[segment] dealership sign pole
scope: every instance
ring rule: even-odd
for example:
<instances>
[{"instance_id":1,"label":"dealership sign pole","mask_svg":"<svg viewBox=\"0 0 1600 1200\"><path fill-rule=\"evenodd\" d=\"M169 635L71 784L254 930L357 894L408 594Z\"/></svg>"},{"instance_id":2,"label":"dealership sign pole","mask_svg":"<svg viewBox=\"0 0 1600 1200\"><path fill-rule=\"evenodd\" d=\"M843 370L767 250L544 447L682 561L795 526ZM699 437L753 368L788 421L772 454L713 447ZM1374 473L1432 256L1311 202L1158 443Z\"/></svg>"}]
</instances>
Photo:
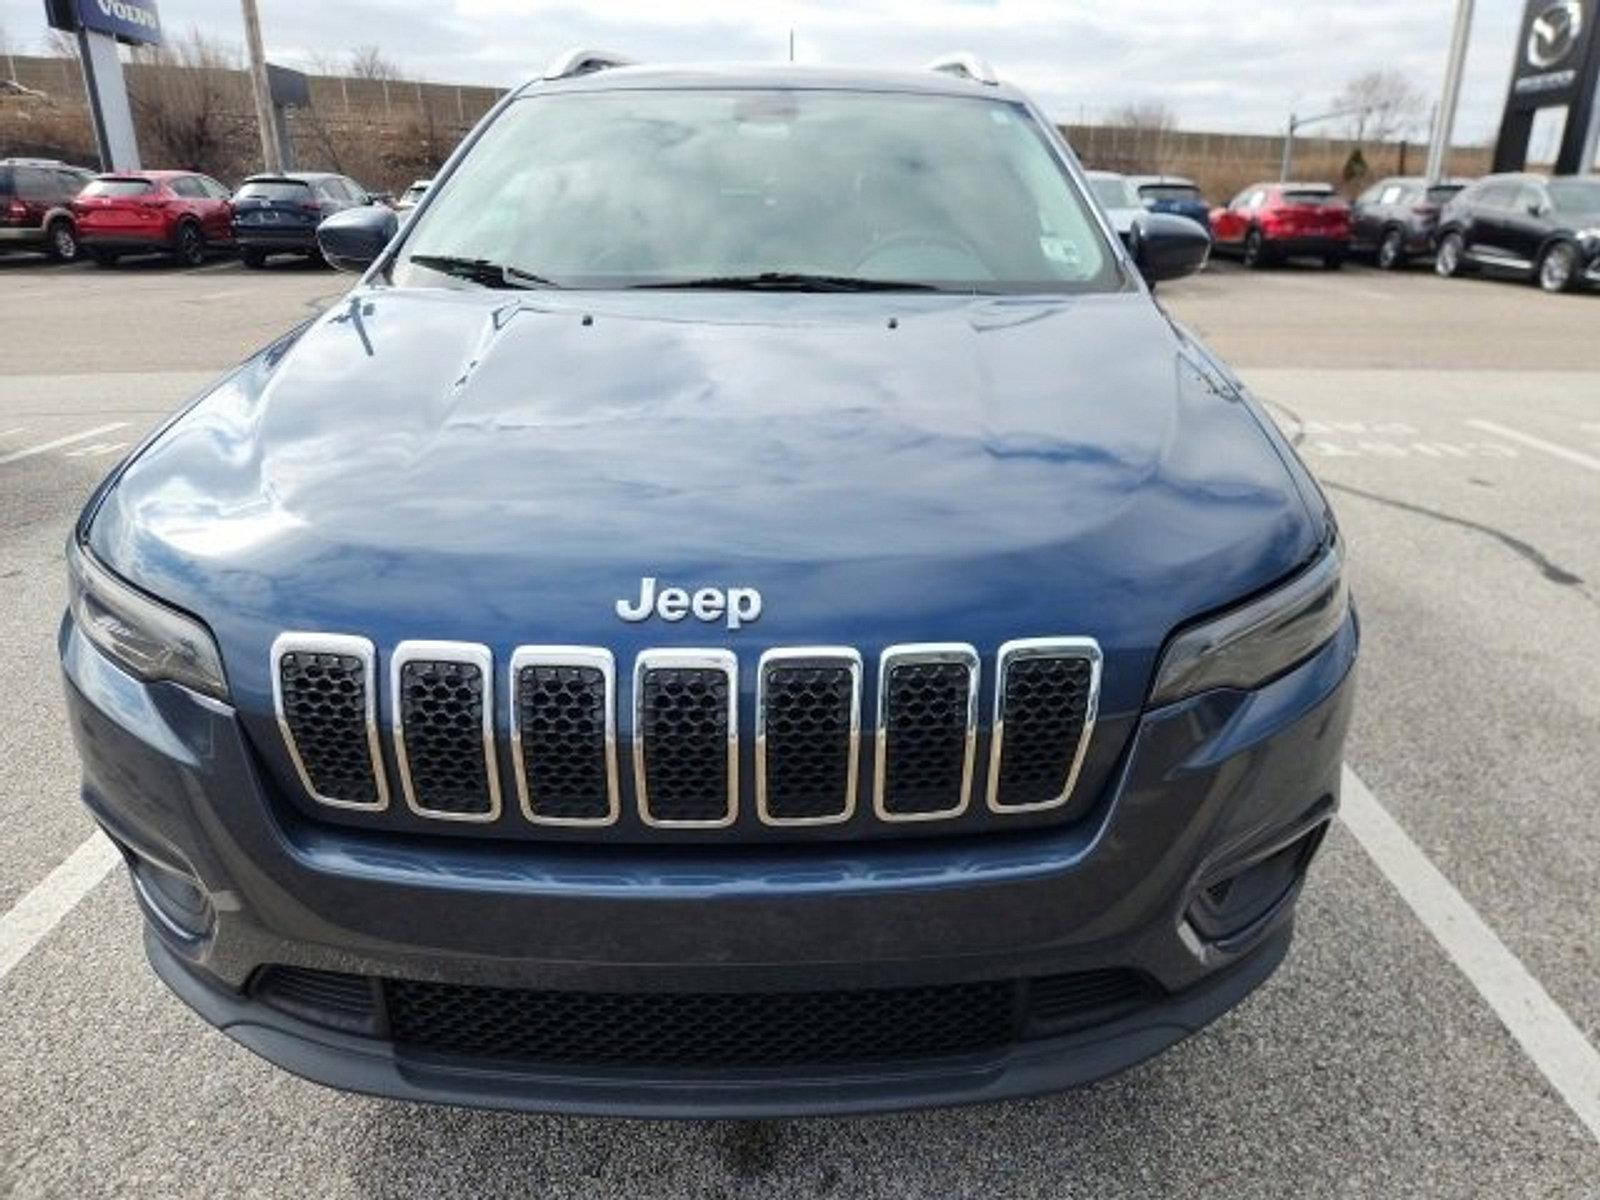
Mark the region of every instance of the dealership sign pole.
<instances>
[{"instance_id":1,"label":"dealership sign pole","mask_svg":"<svg viewBox=\"0 0 1600 1200\"><path fill-rule=\"evenodd\" d=\"M139 170L141 164L118 44L159 45L163 39L156 0L45 0L48 25L77 35L82 69L103 171Z\"/></svg>"}]
</instances>

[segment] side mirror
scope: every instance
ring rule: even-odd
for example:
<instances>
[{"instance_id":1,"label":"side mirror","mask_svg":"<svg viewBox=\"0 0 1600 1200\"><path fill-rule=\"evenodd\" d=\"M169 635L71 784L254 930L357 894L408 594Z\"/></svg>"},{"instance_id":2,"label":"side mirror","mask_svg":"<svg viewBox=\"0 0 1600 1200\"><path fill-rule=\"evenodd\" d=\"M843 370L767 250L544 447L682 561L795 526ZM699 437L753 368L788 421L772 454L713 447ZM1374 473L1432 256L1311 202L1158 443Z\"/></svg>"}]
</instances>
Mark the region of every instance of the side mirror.
<instances>
[{"instance_id":1,"label":"side mirror","mask_svg":"<svg viewBox=\"0 0 1600 1200\"><path fill-rule=\"evenodd\" d=\"M1134 248L1135 261L1146 281L1151 284L1185 277L1197 272L1205 265L1211 250L1211 234L1194 220L1171 214L1151 213L1144 216Z\"/></svg>"},{"instance_id":2,"label":"side mirror","mask_svg":"<svg viewBox=\"0 0 1600 1200\"><path fill-rule=\"evenodd\" d=\"M398 222L394 213L384 206L359 206L346 209L330 216L318 226L316 235L321 252L330 264L341 270L358 273L367 269L379 256L398 230Z\"/></svg>"}]
</instances>

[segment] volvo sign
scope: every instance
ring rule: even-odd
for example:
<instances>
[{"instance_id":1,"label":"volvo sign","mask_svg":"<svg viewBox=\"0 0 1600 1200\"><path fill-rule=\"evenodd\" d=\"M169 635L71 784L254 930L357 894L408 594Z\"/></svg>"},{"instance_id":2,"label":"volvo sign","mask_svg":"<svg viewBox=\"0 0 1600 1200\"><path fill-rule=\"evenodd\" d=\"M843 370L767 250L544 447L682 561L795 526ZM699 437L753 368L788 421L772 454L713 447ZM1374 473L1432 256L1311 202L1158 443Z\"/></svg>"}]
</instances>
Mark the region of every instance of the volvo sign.
<instances>
[{"instance_id":1,"label":"volvo sign","mask_svg":"<svg viewBox=\"0 0 1600 1200\"><path fill-rule=\"evenodd\" d=\"M103 170L137 170L140 166L137 143L117 44L158 45L162 42L161 22L156 0L44 0L48 25L75 35Z\"/></svg>"},{"instance_id":2,"label":"volvo sign","mask_svg":"<svg viewBox=\"0 0 1600 1200\"><path fill-rule=\"evenodd\" d=\"M159 44L162 40L161 24L156 0L77 0L77 14L80 27L108 34L122 41L139 44Z\"/></svg>"},{"instance_id":3,"label":"volvo sign","mask_svg":"<svg viewBox=\"0 0 1600 1200\"><path fill-rule=\"evenodd\" d=\"M1600 74L1600 0L1529 0L1523 19L1505 112L1494 158L1495 171L1516 171L1525 168L1535 116L1541 109L1565 109L1563 136L1555 168L1558 174L1580 173L1592 167L1600 124L1598 81Z\"/></svg>"}]
</instances>

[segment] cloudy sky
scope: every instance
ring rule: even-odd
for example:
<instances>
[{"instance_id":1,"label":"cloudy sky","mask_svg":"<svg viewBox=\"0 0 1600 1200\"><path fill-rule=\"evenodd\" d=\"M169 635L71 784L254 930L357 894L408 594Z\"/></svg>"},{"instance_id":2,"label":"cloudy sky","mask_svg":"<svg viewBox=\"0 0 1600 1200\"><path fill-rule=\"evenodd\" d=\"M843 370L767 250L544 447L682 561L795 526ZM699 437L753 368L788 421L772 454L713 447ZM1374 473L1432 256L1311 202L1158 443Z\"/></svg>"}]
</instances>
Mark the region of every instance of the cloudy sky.
<instances>
[{"instance_id":1,"label":"cloudy sky","mask_svg":"<svg viewBox=\"0 0 1600 1200\"><path fill-rule=\"evenodd\" d=\"M293 66L374 43L409 73L436 81L514 84L571 45L593 45L659 61L768 60L786 56L791 27L800 62L913 66L951 49L969 49L988 56L1006 78L1025 86L1057 120L1093 119L1118 104L1157 98L1170 104L1186 128L1251 131L1279 130L1288 111L1313 112L1324 106L1349 77L1377 66L1402 70L1432 96L1442 75L1455 0L1058 0L430 0L259 0L270 58ZM1487 140L1494 130L1508 77L1522 0L1478 0L1473 49L1457 134L1461 141ZM168 33L195 27L235 45L243 40L236 0L159 0ZM44 35L42 0L0 0L0 29L13 52L39 51Z\"/></svg>"}]
</instances>

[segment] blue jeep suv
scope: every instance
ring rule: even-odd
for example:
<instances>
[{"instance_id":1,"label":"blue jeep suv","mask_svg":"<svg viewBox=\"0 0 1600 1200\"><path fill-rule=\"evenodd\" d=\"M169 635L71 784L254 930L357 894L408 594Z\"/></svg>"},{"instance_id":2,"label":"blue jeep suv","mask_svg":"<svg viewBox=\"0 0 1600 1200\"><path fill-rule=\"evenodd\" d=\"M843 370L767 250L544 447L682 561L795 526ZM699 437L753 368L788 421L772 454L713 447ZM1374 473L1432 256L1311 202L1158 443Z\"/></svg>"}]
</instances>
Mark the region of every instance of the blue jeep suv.
<instances>
[{"instance_id":1,"label":"blue jeep suv","mask_svg":"<svg viewBox=\"0 0 1600 1200\"><path fill-rule=\"evenodd\" d=\"M793 67L655 69L577 53L505 99L466 141L402 229L386 209L350 209L319 231L329 260L366 272L346 299L242 364L154 434L94 493L68 546L72 598L58 638L88 809L125 855L153 969L204 1018L281 1067L340 1088L421 1100L541 1111L698 1116L852 1112L987 1100L1071 1086L1128 1067L1202 1027L1265 981L1287 952L1296 896L1336 806L1358 640L1333 516L1313 480L1250 394L1153 301L1147 282L1196 269L1207 245L1190 221L1152 216L1135 253L1114 236L1070 150L1026 98L966 56L893 74Z\"/></svg>"}]
</instances>

